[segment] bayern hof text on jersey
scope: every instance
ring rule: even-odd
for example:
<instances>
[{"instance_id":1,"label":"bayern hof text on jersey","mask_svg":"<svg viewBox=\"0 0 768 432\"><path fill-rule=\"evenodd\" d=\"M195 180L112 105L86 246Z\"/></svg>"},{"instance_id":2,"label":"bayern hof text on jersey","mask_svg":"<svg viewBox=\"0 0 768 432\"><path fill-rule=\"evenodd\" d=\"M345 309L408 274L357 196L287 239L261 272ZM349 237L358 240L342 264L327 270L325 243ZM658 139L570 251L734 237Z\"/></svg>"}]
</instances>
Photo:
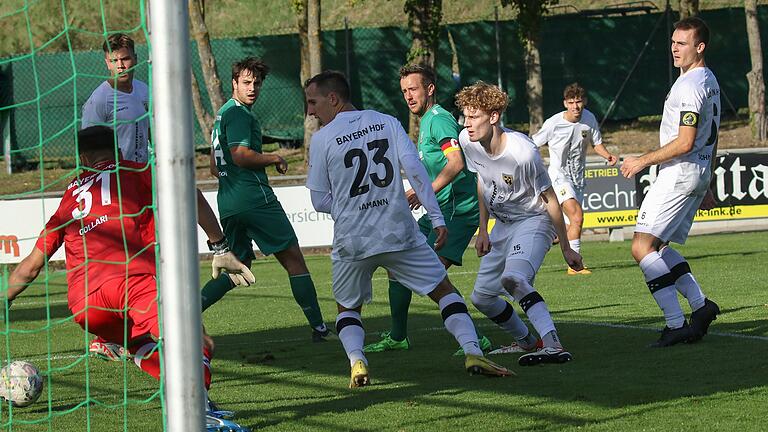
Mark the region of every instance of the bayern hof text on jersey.
<instances>
[{"instance_id":1,"label":"bayern hof text on jersey","mask_svg":"<svg viewBox=\"0 0 768 432\"><path fill-rule=\"evenodd\" d=\"M67 191L68 191L74 188L79 188L85 184L91 181L96 177L102 174L97 172L96 173L92 173L85 176L79 177L74 179L67 187ZM112 163L103 168L104 171L112 171L116 169L116 164Z\"/></svg>"},{"instance_id":2,"label":"bayern hof text on jersey","mask_svg":"<svg viewBox=\"0 0 768 432\"><path fill-rule=\"evenodd\" d=\"M337 145L341 145L348 142L362 138L366 136L370 133L384 130L385 124L383 123L379 123L375 124L368 125L368 126L353 132L349 134L344 134L335 138Z\"/></svg>"}]
</instances>

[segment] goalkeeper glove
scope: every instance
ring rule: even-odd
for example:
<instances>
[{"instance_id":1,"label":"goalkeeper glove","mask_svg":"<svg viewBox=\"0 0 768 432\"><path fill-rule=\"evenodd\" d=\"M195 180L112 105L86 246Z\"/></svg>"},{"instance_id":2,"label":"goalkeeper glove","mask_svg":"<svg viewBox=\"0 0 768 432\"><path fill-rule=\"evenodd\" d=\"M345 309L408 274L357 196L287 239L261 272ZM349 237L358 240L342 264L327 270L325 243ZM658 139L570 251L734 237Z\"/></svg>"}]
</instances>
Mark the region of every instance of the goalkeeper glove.
<instances>
[{"instance_id":1,"label":"goalkeeper glove","mask_svg":"<svg viewBox=\"0 0 768 432\"><path fill-rule=\"evenodd\" d=\"M242 285L247 286L255 282L255 278L250 269L237 259L234 254L230 251L225 238L213 243L208 242L209 249L213 252L212 269L212 276L215 280L223 270L236 286Z\"/></svg>"}]
</instances>

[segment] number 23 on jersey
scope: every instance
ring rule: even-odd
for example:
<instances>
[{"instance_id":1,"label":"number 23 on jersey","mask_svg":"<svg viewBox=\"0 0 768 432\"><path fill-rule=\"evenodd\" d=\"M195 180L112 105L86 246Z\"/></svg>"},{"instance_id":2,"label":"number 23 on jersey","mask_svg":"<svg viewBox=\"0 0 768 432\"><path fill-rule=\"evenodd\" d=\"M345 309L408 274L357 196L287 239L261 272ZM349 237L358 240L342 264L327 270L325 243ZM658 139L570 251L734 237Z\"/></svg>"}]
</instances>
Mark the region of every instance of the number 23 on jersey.
<instances>
[{"instance_id":1,"label":"number 23 on jersey","mask_svg":"<svg viewBox=\"0 0 768 432\"><path fill-rule=\"evenodd\" d=\"M368 160L368 155L362 148L354 148L349 150L344 157L345 168L354 168L357 160L357 170L353 181L349 191L350 198L365 194L370 191L370 185L368 179L375 186L381 188L385 188L391 184L394 178L394 168L390 160L386 155L389 148L389 143L387 139L379 139L367 143L365 147L370 151L375 151L371 159L376 166L376 171L372 173L368 174L369 161ZM384 177L379 176L378 165L383 165L384 171Z\"/></svg>"}]
</instances>

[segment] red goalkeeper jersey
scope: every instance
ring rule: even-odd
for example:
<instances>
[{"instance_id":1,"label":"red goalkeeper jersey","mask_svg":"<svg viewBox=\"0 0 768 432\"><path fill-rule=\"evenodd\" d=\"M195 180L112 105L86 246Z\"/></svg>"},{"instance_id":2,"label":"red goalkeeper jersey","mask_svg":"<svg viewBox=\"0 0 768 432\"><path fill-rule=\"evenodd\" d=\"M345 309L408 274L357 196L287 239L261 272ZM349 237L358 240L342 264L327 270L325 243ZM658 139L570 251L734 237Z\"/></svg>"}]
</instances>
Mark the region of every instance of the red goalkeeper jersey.
<instances>
[{"instance_id":1,"label":"red goalkeeper jersey","mask_svg":"<svg viewBox=\"0 0 768 432\"><path fill-rule=\"evenodd\" d=\"M85 170L69 184L57 210L49 220L35 246L50 258L63 243L65 247L69 306L83 301L86 295L99 289L106 281L117 278L125 279L128 275L155 274L154 243L154 222L152 210L152 194L151 171L143 164L122 160L117 167L114 161L106 161L96 164L93 171Z\"/></svg>"}]
</instances>

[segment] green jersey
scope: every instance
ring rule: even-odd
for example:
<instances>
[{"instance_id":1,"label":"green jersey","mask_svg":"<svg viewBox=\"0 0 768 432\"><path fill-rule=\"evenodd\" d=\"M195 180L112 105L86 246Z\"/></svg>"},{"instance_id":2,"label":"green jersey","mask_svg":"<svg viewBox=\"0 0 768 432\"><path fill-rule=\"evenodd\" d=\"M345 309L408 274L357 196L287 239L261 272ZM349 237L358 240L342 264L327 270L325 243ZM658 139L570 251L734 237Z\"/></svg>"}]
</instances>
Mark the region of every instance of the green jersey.
<instances>
[{"instance_id":1,"label":"green jersey","mask_svg":"<svg viewBox=\"0 0 768 432\"><path fill-rule=\"evenodd\" d=\"M419 156L433 182L447 164L447 154L457 151L464 156L458 143L459 125L450 113L436 103L421 117L418 145ZM457 216L474 218L478 217L478 206L476 176L467 169L466 165L457 175L450 184L446 185L436 196L441 209L447 217Z\"/></svg>"},{"instance_id":2,"label":"green jersey","mask_svg":"<svg viewBox=\"0 0 768 432\"><path fill-rule=\"evenodd\" d=\"M259 122L249 107L233 99L229 99L218 111L212 133L212 145L215 161L219 175L218 206L220 218L237 214L250 209L262 207L276 200L276 196L271 188L264 168L252 169L242 168L234 164L230 150L235 146L244 146L261 154L262 148L262 137Z\"/></svg>"}]
</instances>

